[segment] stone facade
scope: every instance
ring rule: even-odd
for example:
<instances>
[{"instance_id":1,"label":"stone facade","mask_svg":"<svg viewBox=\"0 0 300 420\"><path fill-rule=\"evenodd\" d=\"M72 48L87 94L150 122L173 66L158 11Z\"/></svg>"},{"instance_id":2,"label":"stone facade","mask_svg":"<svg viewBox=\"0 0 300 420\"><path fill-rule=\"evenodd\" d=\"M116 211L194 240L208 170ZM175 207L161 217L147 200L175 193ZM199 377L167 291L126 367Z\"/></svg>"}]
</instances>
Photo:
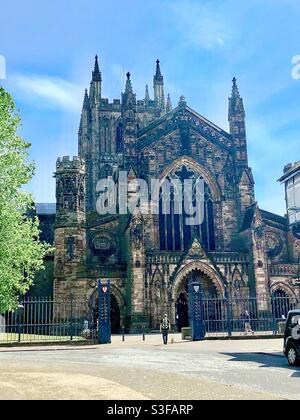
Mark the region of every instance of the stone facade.
<instances>
[{"instance_id":1,"label":"stone facade","mask_svg":"<svg viewBox=\"0 0 300 420\"><path fill-rule=\"evenodd\" d=\"M97 279L111 278L113 295L120 311L121 323L134 330L143 326L156 329L163 313L168 313L175 325L176 305L180 296L186 294L186 283L190 276L200 275L207 297L214 297L267 295L278 290L290 297L299 296L299 289L294 284L298 255L294 250L299 249L300 240L289 231L286 218L261 210L255 200L254 181L248 162L244 105L234 78L229 103L229 132L224 131L189 107L183 95L174 110L171 105L170 96L165 100L164 81L158 60L153 81L155 98L151 100L147 85L144 99L136 100L129 72L121 100L116 99L111 102L102 97L102 79L97 56L89 91L85 92L79 131L79 157L57 159L56 188L57 208L55 226L55 272L54 291L55 297L64 298L71 294L89 304L95 297ZM121 171L127 171L131 180L129 197L138 194L133 182L137 177L150 183L151 178L162 180L202 178L205 185L205 218L201 226L186 228L184 216L153 214L100 215L96 210L100 193L97 182L105 177L115 183Z\"/></svg>"}]
</instances>

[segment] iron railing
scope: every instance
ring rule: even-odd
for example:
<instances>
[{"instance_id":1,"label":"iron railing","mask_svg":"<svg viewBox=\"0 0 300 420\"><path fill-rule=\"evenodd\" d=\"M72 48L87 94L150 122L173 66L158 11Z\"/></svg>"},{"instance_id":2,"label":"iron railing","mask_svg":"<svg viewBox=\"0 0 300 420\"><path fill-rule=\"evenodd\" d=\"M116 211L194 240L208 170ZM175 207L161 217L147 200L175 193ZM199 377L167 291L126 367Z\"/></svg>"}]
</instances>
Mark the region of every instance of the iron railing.
<instances>
[{"instance_id":1,"label":"iron railing","mask_svg":"<svg viewBox=\"0 0 300 420\"><path fill-rule=\"evenodd\" d=\"M79 341L96 338L96 327L94 326L95 320L93 317L93 313L89 308L86 302L82 302L71 298L64 301L56 301L51 298L29 298L21 301L18 308L14 311L3 313L0 307L0 343L21 343L44 342L58 342Z\"/></svg>"},{"instance_id":2,"label":"iron railing","mask_svg":"<svg viewBox=\"0 0 300 420\"><path fill-rule=\"evenodd\" d=\"M3 313L0 307L0 344L22 343L73 342L78 341L97 340L97 309L93 309L85 302L72 298L61 301L50 298L29 298L21 301L18 309L14 311ZM274 296L262 296L250 298L231 298L227 299L219 298L203 299L203 315L207 337L231 337L246 334L246 324L250 320L251 329L255 335L280 335L284 332L285 322L289 310L299 308L300 300L295 297L278 297ZM252 334L248 327L247 332Z\"/></svg>"},{"instance_id":3,"label":"iron railing","mask_svg":"<svg viewBox=\"0 0 300 420\"><path fill-rule=\"evenodd\" d=\"M299 308L300 300L295 297L258 296L260 297L246 298L212 299L203 299L203 305L204 321L207 336L233 336L246 334L261 335L281 335L284 331L286 318L289 311L294 309Z\"/></svg>"}]
</instances>

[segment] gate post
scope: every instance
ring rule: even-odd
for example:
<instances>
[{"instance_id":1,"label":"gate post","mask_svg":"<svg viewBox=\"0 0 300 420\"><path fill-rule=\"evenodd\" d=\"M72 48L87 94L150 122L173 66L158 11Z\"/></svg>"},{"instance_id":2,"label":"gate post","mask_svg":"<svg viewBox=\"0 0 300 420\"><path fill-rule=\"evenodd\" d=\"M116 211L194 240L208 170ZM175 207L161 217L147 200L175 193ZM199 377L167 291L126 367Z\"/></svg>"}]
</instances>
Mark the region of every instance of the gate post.
<instances>
[{"instance_id":1,"label":"gate post","mask_svg":"<svg viewBox=\"0 0 300 420\"><path fill-rule=\"evenodd\" d=\"M74 329L74 321L73 304L73 295L71 295L70 298L70 341L73 341Z\"/></svg>"},{"instance_id":2,"label":"gate post","mask_svg":"<svg viewBox=\"0 0 300 420\"><path fill-rule=\"evenodd\" d=\"M232 336L233 329L232 320L232 303L230 297L226 296L228 297L225 297L226 306L227 322L227 329L228 337L231 338Z\"/></svg>"},{"instance_id":3,"label":"gate post","mask_svg":"<svg viewBox=\"0 0 300 420\"><path fill-rule=\"evenodd\" d=\"M204 340L205 336L204 314L203 307L203 302L201 286L199 281L195 279L190 279L188 286L188 298L189 302L188 306L189 310L189 315L192 341L197 341Z\"/></svg>"},{"instance_id":4,"label":"gate post","mask_svg":"<svg viewBox=\"0 0 300 420\"><path fill-rule=\"evenodd\" d=\"M103 283L100 279L98 282L98 306L99 304L98 311L98 338L99 344L104 344L111 343L111 331L110 308L110 299L111 295L110 284L110 279Z\"/></svg>"}]
</instances>

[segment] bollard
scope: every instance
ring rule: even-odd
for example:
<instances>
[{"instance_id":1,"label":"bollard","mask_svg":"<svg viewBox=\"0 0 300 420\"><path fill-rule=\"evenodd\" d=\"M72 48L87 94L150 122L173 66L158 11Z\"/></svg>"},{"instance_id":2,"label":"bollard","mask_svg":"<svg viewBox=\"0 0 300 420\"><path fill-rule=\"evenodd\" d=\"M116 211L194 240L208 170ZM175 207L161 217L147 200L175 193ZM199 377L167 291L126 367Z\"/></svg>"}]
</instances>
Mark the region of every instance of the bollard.
<instances>
[{"instance_id":1,"label":"bollard","mask_svg":"<svg viewBox=\"0 0 300 420\"><path fill-rule=\"evenodd\" d=\"M122 326L122 340L124 343L125 339L125 328L126 327Z\"/></svg>"},{"instance_id":2,"label":"bollard","mask_svg":"<svg viewBox=\"0 0 300 420\"><path fill-rule=\"evenodd\" d=\"M143 341L145 341L145 333L144 326L142 331L143 335Z\"/></svg>"}]
</instances>

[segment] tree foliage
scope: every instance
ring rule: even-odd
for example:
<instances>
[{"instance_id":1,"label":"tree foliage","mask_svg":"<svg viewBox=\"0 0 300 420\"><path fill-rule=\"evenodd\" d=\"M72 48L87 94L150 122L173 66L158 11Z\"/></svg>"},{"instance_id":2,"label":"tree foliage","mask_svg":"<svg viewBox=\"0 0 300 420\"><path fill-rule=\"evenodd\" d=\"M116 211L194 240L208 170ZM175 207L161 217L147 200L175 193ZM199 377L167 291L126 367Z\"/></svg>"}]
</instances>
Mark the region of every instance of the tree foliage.
<instances>
[{"instance_id":1,"label":"tree foliage","mask_svg":"<svg viewBox=\"0 0 300 420\"><path fill-rule=\"evenodd\" d=\"M22 189L33 177L35 168L33 163L29 161L28 151L30 144L17 134L20 123L20 118L17 112L12 97L0 86L0 311L12 310L17 306L19 296L26 293L33 281L35 273L43 268L43 259L46 253L50 251L50 246L39 241L39 225L37 217L33 216L33 197Z\"/></svg>"}]
</instances>

